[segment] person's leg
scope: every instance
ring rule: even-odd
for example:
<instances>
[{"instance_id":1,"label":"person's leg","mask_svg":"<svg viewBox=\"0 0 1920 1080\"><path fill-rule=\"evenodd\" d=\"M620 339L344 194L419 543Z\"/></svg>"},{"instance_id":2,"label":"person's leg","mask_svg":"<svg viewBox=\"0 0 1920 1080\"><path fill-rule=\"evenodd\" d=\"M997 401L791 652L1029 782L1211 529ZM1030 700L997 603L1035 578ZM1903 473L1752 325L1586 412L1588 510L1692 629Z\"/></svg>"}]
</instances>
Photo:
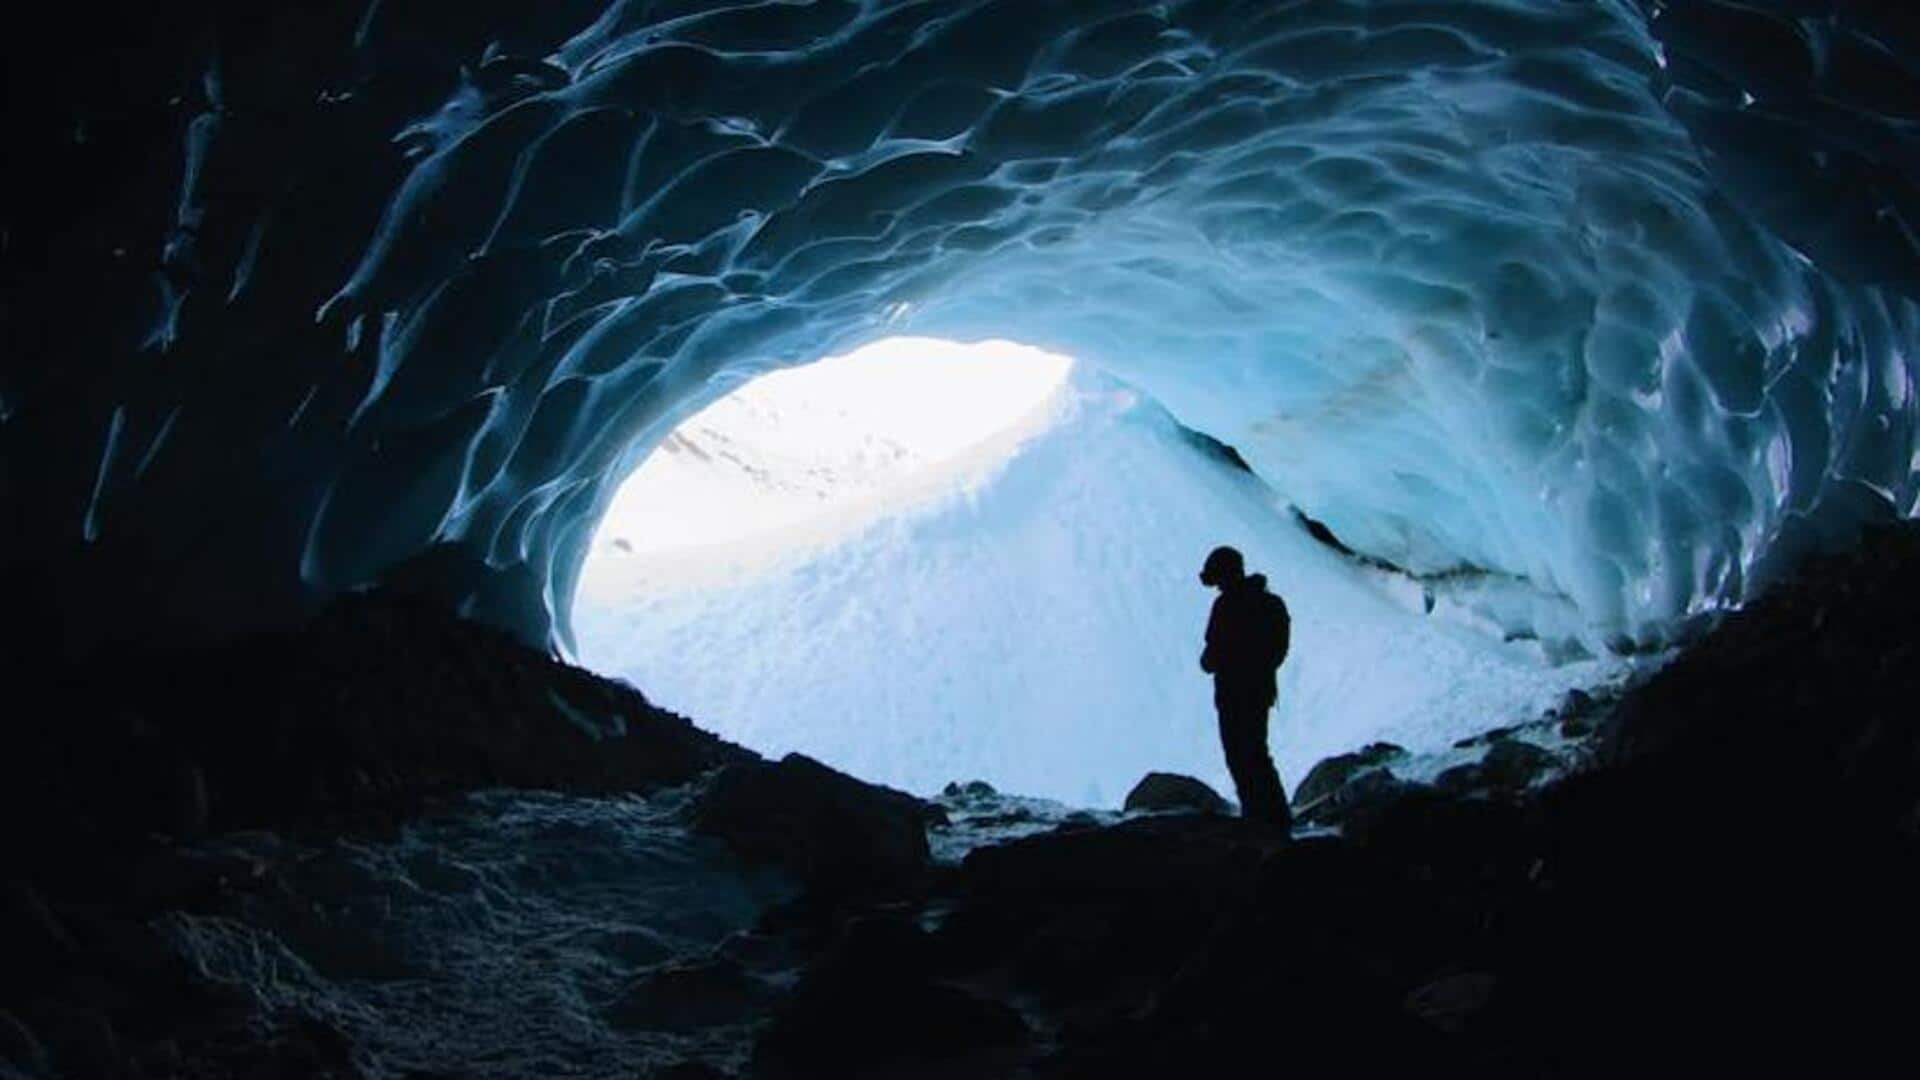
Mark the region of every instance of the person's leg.
<instances>
[{"instance_id":1,"label":"person's leg","mask_svg":"<svg viewBox=\"0 0 1920 1080\"><path fill-rule=\"evenodd\" d=\"M1229 771L1234 780L1244 816L1250 819L1290 824L1290 809L1267 745L1268 707L1263 701L1220 703L1221 735Z\"/></svg>"},{"instance_id":2,"label":"person's leg","mask_svg":"<svg viewBox=\"0 0 1920 1080\"><path fill-rule=\"evenodd\" d=\"M1255 754L1254 767L1257 779L1263 790L1262 803L1267 808L1266 821L1291 827L1291 815L1290 804L1270 753L1269 738L1269 721L1273 700L1269 697L1253 709L1254 733L1253 737Z\"/></svg>"},{"instance_id":3,"label":"person's leg","mask_svg":"<svg viewBox=\"0 0 1920 1080\"><path fill-rule=\"evenodd\" d=\"M1259 797L1258 787L1249 769L1250 757L1244 711L1226 702L1218 702L1217 706L1219 715L1220 735L1224 757L1244 817L1253 817L1254 803Z\"/></svg>"}]
</instances>

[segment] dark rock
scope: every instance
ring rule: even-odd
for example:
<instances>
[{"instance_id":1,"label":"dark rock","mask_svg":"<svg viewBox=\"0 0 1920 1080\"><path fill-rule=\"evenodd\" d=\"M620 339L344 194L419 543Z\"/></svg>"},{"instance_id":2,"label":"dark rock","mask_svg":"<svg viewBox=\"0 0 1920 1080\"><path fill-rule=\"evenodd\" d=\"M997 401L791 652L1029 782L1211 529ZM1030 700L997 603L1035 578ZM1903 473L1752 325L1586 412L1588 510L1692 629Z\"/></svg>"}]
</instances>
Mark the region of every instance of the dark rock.
<instances>
[{"instance_id":1,"label":"dark rock","mask_svg":"<svg viewBox=\"0 0 1920 1080\"><path fill-rule=\"evenodd\" d=\"M1125 799L1124 808L1127 812L1158 811L1193 811L1224 815L1230 808L1226 800L1205 783L1189 776L1160 772L1150 772L1134 786Z\"/></svg>"},{"instance_id":2,"label":"dark rock","mask_svg":"<svg viewBox=\"0 0 1920 1080\"><path fill-rule=\"evenodd\" d=\"M1541 748L1518 739L1507 739L1494 744L1481 763L1481 776L1487 784L1499 791L1512 792L1526 789L1558 766L1558 759L1551 753Z\"/></svg>"},{"instance_id":3,"label":"dark rock","mask_svg":"<svg viewBox=\"0 0 1920 1080\"><path fill-rule=\"evenodd\" d=\"M70 933L36 890L23 882L8 882L0 886L0 955L5 955L4 972L0 972L0 985L20 984L20 989L30 990L50 972L66 965L78 950Z\"/></svg>"},{"instance_id":4,"label":"dark rock","mask_svg":"<svg viewBox=\"0 0 1920 1080\"><path fill-rule=\"evenodd\" d=\"M852 972L867 974L898 973L925 974L931 969L934 953L930 934L915 922L898 915L881 914L864 916L849 920L834 948L833 962Z\"/></svg>"},{"instance_id":5,"label":"dark rock","mask_svg":"<svg viewBox=\"0 0 1920 1080\"><path fill-rule=\"evenodd\" d=\"M138 907L148 910L190 907L216 896L227 888L259 879L265 872L265 863L237 850L187 848L161 843L146 846L133 865L130 898Z\"/></svg>"},{"instance_id":6,"label":"dark rock","mask_svg":"<svg viewBox=\"0 0 1920 1080\"><path fill-rule=\"evenodd\" d=\"M793 967L795 958L793 942L783 936L755 931L740 931L729 935L715 949L715 955L761 970L777 967Z\"/></svg>"},{"instance_id":7,"label":"dark rock","mask_svg":"<svg viewBox=\"0 0 1920 1080\"><path fill-rule=\"evenodd\" d=\"M854 980L810 971L755 1046L753 1074L770 1078L926 1074L937 1066L947 1075L995 1075L1002 1071L983 1064L1003 1060L1030 1039L1029 1026L1013 1008L950 985L928 981ZM968 1069L962 1063L970 1061L984 1063Z\"/></svg>"},{"instance_id":8,"label":"dark rock","mask_svg":"<svg viewBox=\"0 0 1920 1080\"><path fill-rule=\"evenodd\" d=\"M1197 816L1160 816L1129 819L1115 825L1048 832L973 850L963 859L954 887L964 896L1025 903L1101 901L1117 902L1173 896L1211 898L1225 873L1259 858L1258 836L1236 820Z\"/></svg>"},{"instance_id":9,"label":"dark rock","mask_svg":"<svg viewBox=\"0 0 1920 1080\"><path fill-rule=\"evenodd\" d=\"M752 1019L772 995L766 986L731 959L714 959L670 966L642 977L608 1010L607 1019L613 1026L633 1030L680 1032Z\"/></svg>"},{"instance_id":10,"label":"dark rock","mask_svg":"<svg viewBox=\"0 0 1920 1080\"><path fill-rule=\"evenodd\" d=\"M90 962L109 975L121 990L177 1003L192 994L193 986L206 986L196 975L192 964L170 945L149 920L132 913L104 910L74 912L69 918L75 936L81 940Z\"/></svg>"},{"instance_id":11,"label":"dark rock","mask_svg":"<svg viewBox=\"0 0 1920 1080\"><path fill-rule=\"evenodd\" d=\"M1334 823L1350 827L1378 813L1408 793L1419 790L1422 786L1401 780L1384 768L1362 769L1330 794L1298 809L1295 814L1299 820L1311 823Z\"/></svg>"},{"instance_id":12,"label":"dark rock","mask_svg":"<svg viewBox=\"0 0 1920 1080\"><path fill-rule=\"evenodd\" d=\"M1452 766L1442 771L1434 777L1433 786L1440 791L1454 795L1461 795L1484 790L1489 786L1482 764L1479 761Z\"/></svg>"},{"instance_id":13,"label":"dark rock","mask_svg":"<svg viewBox=\"0 0 1920 1080\"><path fill-rule=\"evenodd\" d=\"M804 1076L859 1075L883 1066L906 1076L914 1071L910 1063L942 1061L1020 1045L1029 1036L1025 1022L1006 1005L977 996L934 977L940 958L928 933L903 915L875 914L852 919L823 954L808 969L755 1050L755 1074Z\"/></svg>"},{"instance_id":14,"label":"dark rock","mask_svg":"<svg viewBox=\"0 0 1920 1080\"><path fill-rule=\"evenodd\" d=\"M948 783L943 790L943 795L950 798L988 798L999 794L993 786L982 780L972 780L964 783L956 781Z\"/></svg>"},{"instance_id":15,"label":"dark rock","mask_svg":"<svg viewBox=\"0 0 1920 1080\"><path fill-rule=\"evenodd\" d=\"M40 1035L54 1063L56 1075L84 1080L116 1080L125 1074L124 1063L114 1027L103 1013L96 1009L61 1001L44 1001L34 1005L31 1018L33 1030Z\"/></svg>"},{"instance_id":16,"label":"dark rock","mask_svg":"<svg viewBox=\"0 0 1920 1080\"><path fill-rule=\"evenodd\" d=\"M178 1043L171 1039L161 1039L133 1047L132 1055L146 1074L167 1076L182 1074L184 1062Z\"/></svg>"},{"instance_id":17,"label":"dark rock","mask_svg":"<svg viewBox=\"0 0 1920 1080\"><path fill-rule=\"evenodd\" d=\"M953 884L962 905L935 934L939 952L957 972L996 967L1025 994L1088 1014L1144 1005L1154 986L1170 977L1213 926L1222 903L1249 883L1263 853L1281 842L1234 819L1211 815L1155 815L1130 818L1116 825L1037 835L969 853Z\"/></svg>"},{"instance_id":18,"label":"dark rock","mask_svg":"<svg viewBox=\"0 0 1920 1080\"><path fill-rule=\"evenodd\" d=\"M1374 742L1357 751L1337 755L1323 760L1315 765L1297 787L1292 799L1294 807L1304 807L1330 794L1362 771L1380 767L1405 756L1405 750L1395 744L1384 742Z\"/></svg>"},{"instance_id":19,"label":"dark rock","mask_svg":"<svg viewBox=\"0 0 1920 1080\"><path fill-rule=\"evenodd\" d=\"M163 826L166 831L183 838L198 837L206 832L210 815L209 796L203 771L196 762L182 758L175 763L170 771L169 795Z\"/></svg>"},{"instance_id":20,"label":"dark rock","mask_svg":"<svg viewBox=\"0 0 1920 1080\"><path fill-rule=\"evenodd\" d=\"M1516 738L1509 738L1493 744L1481 761L1452 766L1437 775L1432 783L1435 788L1450 795L1485 794L1511 795L1526 790L1560 767L1560 761L1553 753Z\"/></svg>"},{"instance_id":21,"label":"dark rock","mask_svg":"<svg viewBox=\"0 0 1920 1080\"><path fill-rule=\"evenodd\" d=\"M1284 1058L1288 1067L1332 1068L1341 1075L1389 1075L1388 1066L1449 1064L1432 1053L1434 1036L1401 1010L1402 948L1427 938L1433 899L1418 881L1399 879L1395 868L1350 841L1310 836L1270 850L1259 863L1253 887L1237 889L1215 912L1205 932L1189 942L1186 955L1154 989L1149 1005L1119 1022L1072 1030L1068 1052L1042 1072L1051 1075L1193 1075L1244 1070L1247 1062ZM1276 1046L1275 1035L1283 1029L1286 1046Z\"/></svg>"},{"instance_id":22,"label":"dark rock","mask_svg":"<svg viewBox=\"0 0 1920 1080\"><path fill-rule=\"evenodd\" d=\"M1478 746L1495 744L1512 738L1520 725L1507 725L1462 738L1452 744L1454 749L1468 749Z\"/></svg>"},{"instance_id":23,"label":"dark rock","mask_svg":"<svg viewBox=\"0 0 1920 1080\"><path fill-rule=\"evenodd\" d=\"M1405 1003L1406 1010L1442 1031L1454 1034L1466 1030L1475 1015L1485 1009L1495 993L1498 983L1497 976L1484 972L1467 972L1441 978L1418 988L1408 994Z\"/></svg>"},{"instance_id":24,"label":"dark rock","mask_svg":"<svg viewBox=\"0 0 1920 1080\"><path fill-rule=\"evenodd\" d=\"M729 1074L714 1066L704 1062L692 1061L682 1061L645 1074L648 1080L726 1080Z\"/></svg>"},{"instance_id":25,"label":"dark rock","mask_svg":"<svg viewBox=\"0 0 1920 1080\"><path fill-rule=\"evenodd\" d=\"M1569 716L1562 720L1558 730L1563 737L1571 739L1585 738L1593 734L1597 729L1597 724L1590 718L1583 715Z\"/></svg>"},{"instance_id":26,"label":"dark rock","mask_svg":"<svg viewBox=\"0 0 1920 1080\"><path fill-rule=\"evenodd\" d=\"M0 1062L29 1076L46 1076L52 1073L51 1061L45 1049L29 1028L11 1013L0 1009Z\"/></svg>"},{"instance_id":27,"label":"dark rock","mask_svg":"<svg viewBox=\"0 0 1920 1080\"><path fill-rule=\"evenodd\" d=\"M247 1048L231 1065L233 1075L268 1077L345 1079L363 1075L353 1062L352 1042L344 1033L317 1017L298 1016L278 1030L264 1043Z\"/></svg>"},{"instance_id":28,"label":"dark rock","mask_svg":"<svg viewBox=\"0 0 1920 1080\"><path fill-rule=\"evenodd\" d=\"M931 811L925 803L905 793L860 781L804 756L790 753L782 761L729 765L714 776L696 804L694 819L697 830L722 838L745 857L779 864L813 888L836 892L897 885L922 873L931 859L926 833Z\"/></svg>"},{"instance_id":29,"label":"dark rock","mask_svg":"<svg viewBox=\"0 0 1920 1080\"><path fill-rule=\"evenodd\" d=\"M643 792L685 783L751 755L651 705L637 691L570 666L495 629L461 619L418 597L382 590L339 598L302 628L176 651L102 652L67 670L43 675L82 722L16 726L0 759L0 828L16 874L79 889L99 889L103 876L125 881L126 857L155 832L185 837L264 826L324 830L383 827L439 798L483 787L508 786L584 792Z\"/></svg>"}]
</instances>

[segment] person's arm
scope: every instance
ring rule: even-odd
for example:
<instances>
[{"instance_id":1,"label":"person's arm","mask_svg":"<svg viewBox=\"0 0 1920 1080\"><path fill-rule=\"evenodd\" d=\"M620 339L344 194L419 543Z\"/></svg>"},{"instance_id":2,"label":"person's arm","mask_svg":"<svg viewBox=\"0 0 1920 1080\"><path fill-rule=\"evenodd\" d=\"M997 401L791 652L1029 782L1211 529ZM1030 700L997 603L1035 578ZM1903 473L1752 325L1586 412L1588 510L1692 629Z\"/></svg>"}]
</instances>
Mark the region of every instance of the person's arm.
<instances>
[{"instance_id":1,"label":"person's arm","mask_svg":"<svg viewBox=\"0 0 1920 1080\"><path fill-rule=\"evenodd\" d=\"M1217 598L1211 609L1205 636L1205 643L1199 662L1202 671L1211 674L1215 672L1218 660L1217 653L1221 606L1221 601Z\"/></svg>"},{"instance_id":2,"label":"person's arm","mask_svg":"<svg viewBox=\"0 0 1920 1080\"><path fill-rule=\"evenodd\" d=\"M1286 659L1290 649L1291 627L1290 613L1283 599L1275 595L1274 602L1277 609L1276 614L1277 630L1276 657L1274 664L1276 670Z\"/></svg>"}]
</instances>

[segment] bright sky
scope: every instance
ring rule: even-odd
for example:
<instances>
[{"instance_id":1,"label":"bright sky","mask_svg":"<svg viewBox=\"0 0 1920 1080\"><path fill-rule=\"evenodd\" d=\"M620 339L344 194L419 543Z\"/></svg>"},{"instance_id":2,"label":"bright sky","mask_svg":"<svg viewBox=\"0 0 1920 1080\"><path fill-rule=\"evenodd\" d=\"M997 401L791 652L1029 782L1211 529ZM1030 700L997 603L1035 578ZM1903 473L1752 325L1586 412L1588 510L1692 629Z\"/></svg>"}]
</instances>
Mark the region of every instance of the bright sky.
<instances>
[{"instance_id":1,"label":"bright sky","mask_svg":"<svg viewBox=\"0 0 1920 1080\"><path fill-rule=\"evenodd\" d=\"M580 587L601 594L640 586L638 563L726 552L737 559L743 546L765 554L786 546L816 543L919 499L965 486L1001 460L1054 412L1073 360L999 339L968 344L934 338L888 338L853 352L759 377L682 423L622 486L598 528Z\"/></svg>"}]
</instances>

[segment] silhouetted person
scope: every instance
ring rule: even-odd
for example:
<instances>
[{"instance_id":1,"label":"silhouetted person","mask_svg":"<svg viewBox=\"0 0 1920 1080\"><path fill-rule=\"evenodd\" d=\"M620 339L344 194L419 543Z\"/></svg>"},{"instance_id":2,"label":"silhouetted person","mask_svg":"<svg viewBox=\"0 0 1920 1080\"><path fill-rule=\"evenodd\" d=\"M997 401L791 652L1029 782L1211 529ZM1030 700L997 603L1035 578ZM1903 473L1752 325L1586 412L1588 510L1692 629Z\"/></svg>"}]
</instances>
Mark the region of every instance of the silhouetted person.
<instances>
[{"instance_id":1,"label":"silhouetted person","mask_svg":"<svg viewBox=\"0 0 1920 1080\"><path fill-rule=\"evenodd\" d=\"M1223 750L1245 818L1291 826L1290 807L1268 750L1268 714L1277 697L1276 674L1290 644L1290 616L1282 599L1268 591L1264 575L1246 575L1242 553L1224 545L1210 552L1200 574L1200 581L1221 591L1211 610L1200 667L1213 675Z\"/></svg>"}]
</instances>

